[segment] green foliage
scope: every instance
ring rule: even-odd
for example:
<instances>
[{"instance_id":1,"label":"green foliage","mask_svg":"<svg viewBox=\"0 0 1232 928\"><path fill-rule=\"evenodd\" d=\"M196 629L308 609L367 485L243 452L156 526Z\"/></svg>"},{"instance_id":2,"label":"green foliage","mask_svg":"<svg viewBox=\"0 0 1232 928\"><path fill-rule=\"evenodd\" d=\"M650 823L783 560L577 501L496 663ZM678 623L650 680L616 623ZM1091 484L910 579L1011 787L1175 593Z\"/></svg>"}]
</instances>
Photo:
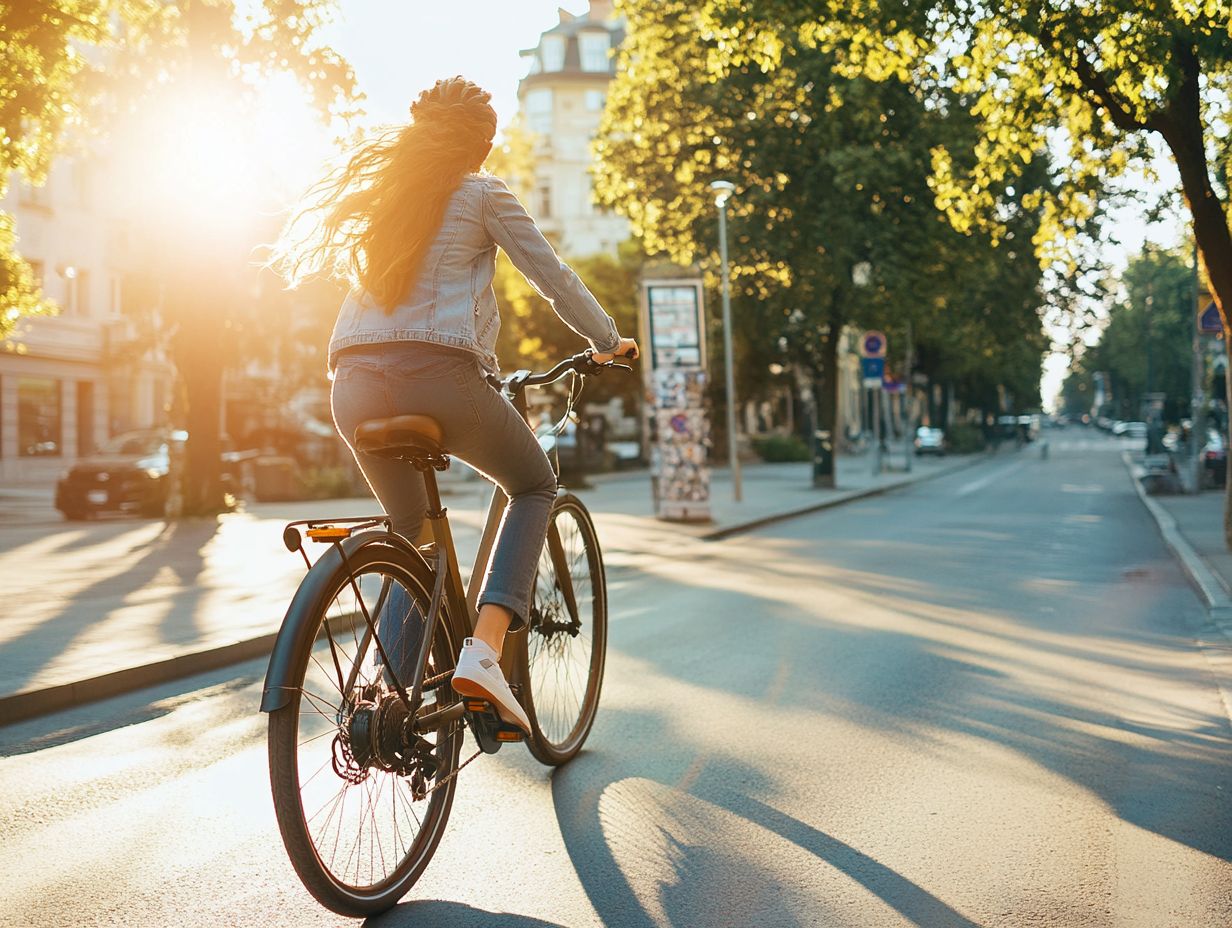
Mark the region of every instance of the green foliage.
<instances>
[{"instance_id":1,"label":"green foliage","mask_svg":"<svg viewBox=\"0 0 1232 928\"><path fill-rule=\"evenodd\" d=\"M984 435L979 427L970 423L958 423L946 431L947 450L952 453L959 454L968 454L983 451L986 446Z\"/></svg>"},{"instance_id":2,"label":"green foliage","mask_svg":"<svg viewBox=\"0 0 1232 928\"><path fill-rule=\"evenodd\" d=\"M298 475L304 499L335 499L353 496L356 492L352 469L345 467L314 467L301 470Z\"/></svg>"},{"instance_id":3,"label":"green foliage","mask_svg":"<svg viewBox=\"0 0 1232 928\"><path fill-rule=\"evenodd\" d=\"M497 345L497 353L504 367L510 369L524 368L545 369L560 360L585 348L587 344L557 317L546 300L539 296L503 253L498 258L494 287L502 319ZM620 333L636 333L642 255L637 247L628 244L622 247L618 257L602 254L572 259L568 262L616 323ZM635 405L639 378L613 373L588 379L583 401L601 403L614 396L622 396L628 410Z\"/></svg>"},{"instance_id":4,"label":"green foliage","mask_svg":"<svg viewBox=\"0 0 1232 928\"><path fill-rule=\"evenodd\" d=\"M752 439L752 445L754 450L764 462L799 462L811 460L810 450L804 441L797 435L773 435Z\"/></svg>"},{"instance_id":5,"label":"green foliage","mask_svg":"<svg viewBox=\"0 0 1232 928\"><path fill-rule=\"evenodd\" d=\"M739 15L721 1L624 4L629 29L597 144L596 188L601 201L627 215L651 252L662 252L678 263L702 262L713 279L718 229L710 182L726 178L738 188L729 206L735 340L743 396L766 382L770 363L802 368L834 391L832 346L844 324L887 327L899 347L911 321L926 370L995 386L1013 379L1017 392L1029 393L1038 380L1044 341L1038 314L1040 269L1030 244L1043 219L1038 191L1048 187L1048 171L1037 168L1014 189L998 183L989 190L1002 221L999 234L974 226L956 232L928 182L938 148L960 152L963 167L975 163L978 119L953 92L922 98L905 73L854 74L834 50L819 50L804 24L751 4ZM868 287L853 286L853 267L869 261L873 277Z\"/></svg>"},{"instance_id":6,"label":"green foliage","mask_svg":"<svg viewBox=\"0 0 1232 928\"><path fill-rule=\"evenodd\" d=\"M1096 412L1120 419L1139 419L1145 394L1154 392L1165 393L1165 420L1174 422L1190 414L1193 277L1187 254L1149 247L1130 262L1120 281L1125 296L1112 305L1100 340L1077 359L1062 390L1066 410L1072 414L1090 413L1095 393L1093 376L1097 371L1107 375L1111 406Z\"/></svg>"}]
</instances>

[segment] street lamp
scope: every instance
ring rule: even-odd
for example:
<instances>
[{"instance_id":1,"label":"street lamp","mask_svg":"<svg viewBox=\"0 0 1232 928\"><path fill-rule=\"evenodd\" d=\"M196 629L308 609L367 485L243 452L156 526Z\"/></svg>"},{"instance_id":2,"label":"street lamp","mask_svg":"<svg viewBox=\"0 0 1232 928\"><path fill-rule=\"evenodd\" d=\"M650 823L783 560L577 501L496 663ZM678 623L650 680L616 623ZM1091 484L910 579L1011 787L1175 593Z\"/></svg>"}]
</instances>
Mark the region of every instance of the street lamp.
<instances>
[{"instance_id":1,"label":"street lamp","mask_svg":"<svg viewBox=\"0 0 1232 928\"><path fill-rule=\"evenodd\" d=\"M715 192L715 203L719 210L719 235L722 283L722 310L725 362L728 443L734 502L742 501L741 473L737 452L733 349L732 345L727 238L726 227L726 206L735 189L734 184L728 181L718 180L709 185Z\"/></svg>"}]
</instances>

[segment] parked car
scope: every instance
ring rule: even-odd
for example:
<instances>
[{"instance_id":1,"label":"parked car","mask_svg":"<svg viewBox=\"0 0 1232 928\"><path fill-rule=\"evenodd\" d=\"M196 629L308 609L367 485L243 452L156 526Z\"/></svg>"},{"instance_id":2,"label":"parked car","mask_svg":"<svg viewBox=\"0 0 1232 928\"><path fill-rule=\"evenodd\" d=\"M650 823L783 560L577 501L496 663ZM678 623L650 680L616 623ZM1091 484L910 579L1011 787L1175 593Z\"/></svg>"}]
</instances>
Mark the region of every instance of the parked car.
<instances>
[{"instance_id":1,"label":"parked car","mask_svg":"<svg viewBox=\"0 0 1232 928\"><path fill-rule=\"evenodd\" d=\"M916 455L935 454L942 457L946 452L944 433L942 429L922 426L917 429L914 445Z\"/></svg>"},{"instance_id":2,"label":"parked car","mask_svg":"<svg viewBox=\"0 0 1232 928\"><path fill-rule=\"evenodd\" d=\"M1201 455L1203 467L1204 481L1210 487L1224 487L1227 479L1227 445L1223 437L1217 429L1207 429L1207 441L1201 450Z\"/></svg>"},{"instance_id":3,"label":"parked car","mask_svg":"<svg viewBox=\"0 0 1232 928\"><path fill-rule=\"evenodd\" d=\"M172 450L187 441L187 433L181 430L141 430L119 434L105 443L94 453L79 460L62 474L56 485L55 506L68 520L79 520L105 513L137 514L149 517L161 515L165 508L169 487L168 477ZM222 455L224 490L232 481L231 467L237 454L226 450Z\"/></svg>"},{"instance_id":4,"label":"parked car","mask_svg":"<svg viewBox=\"0 0 1232 928\"><path fill-rule=\"evenodd\" d=\"M1123 421L1116 424L1112 431L1115 436L1137 439L1146 439L1148 428L1146 422L1134 421Z\"/></svg>"}]
</instances>

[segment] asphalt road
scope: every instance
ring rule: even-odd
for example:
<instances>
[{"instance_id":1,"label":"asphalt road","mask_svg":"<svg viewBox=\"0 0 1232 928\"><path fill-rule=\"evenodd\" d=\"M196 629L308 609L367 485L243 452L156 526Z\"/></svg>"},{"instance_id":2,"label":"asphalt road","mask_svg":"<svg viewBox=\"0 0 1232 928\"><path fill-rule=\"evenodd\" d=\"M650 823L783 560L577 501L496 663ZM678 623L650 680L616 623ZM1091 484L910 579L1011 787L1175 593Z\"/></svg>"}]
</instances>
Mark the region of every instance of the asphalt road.
<instances>
[{"instance_id":1,"label":"asphalt road","mask_svg":"<svg viewBox=\"0 0 1232 928\"><path fill-rule=\"evenodd\" d=\"M1047 461L1030 454L1001 458L927 484L716 543L609 529L613 618L603 706L585 754L553 774L516 747L464 770L448 832L432 865L404 903L371 923L383 926L929 926L1224 926L1232 924L1232 729L1221 667L1227 654L1137 499L1112 441L1058 438ZM268 789L263 718L255 712L263 666L250 666L0 730L0 926L307 926L349 923L319 908L298 883L279 842Z\"/></svg>"}]
</instances>

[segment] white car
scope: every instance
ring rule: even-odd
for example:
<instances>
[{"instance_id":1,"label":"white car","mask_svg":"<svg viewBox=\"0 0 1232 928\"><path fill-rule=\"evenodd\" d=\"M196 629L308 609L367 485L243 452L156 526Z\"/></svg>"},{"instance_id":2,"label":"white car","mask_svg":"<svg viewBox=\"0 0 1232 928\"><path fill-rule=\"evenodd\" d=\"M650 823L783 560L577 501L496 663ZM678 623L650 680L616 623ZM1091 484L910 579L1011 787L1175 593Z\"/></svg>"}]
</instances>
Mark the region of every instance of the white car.
<instances>
[{"instance_id":1,"label":"white car","mask_svg":"<svg viewBox=\"0 0 1232 928\"><path fill-rule=\"evenodd\" d=\"M941 429L922 426L917 429L914 445L916 455L933 454L942 456L946 453L944 433Z\"/></svg>"}]
</instances>

